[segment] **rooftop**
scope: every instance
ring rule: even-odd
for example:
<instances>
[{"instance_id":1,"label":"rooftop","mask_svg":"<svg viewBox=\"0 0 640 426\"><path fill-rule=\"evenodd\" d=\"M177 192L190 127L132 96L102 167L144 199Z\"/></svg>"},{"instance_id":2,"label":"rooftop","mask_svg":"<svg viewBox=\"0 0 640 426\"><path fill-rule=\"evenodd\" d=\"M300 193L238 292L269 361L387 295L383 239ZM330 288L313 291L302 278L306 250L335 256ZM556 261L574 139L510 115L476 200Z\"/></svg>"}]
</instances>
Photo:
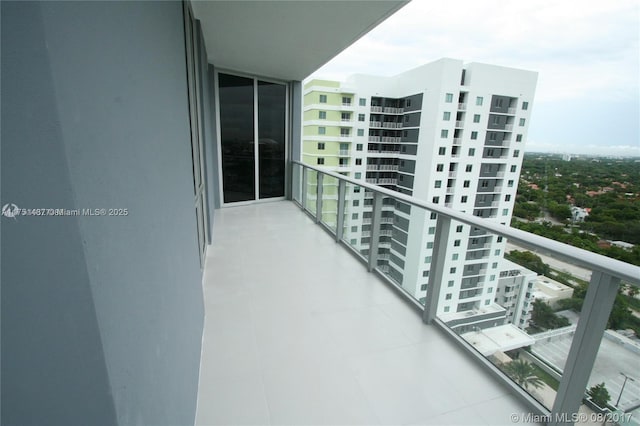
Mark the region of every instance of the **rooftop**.
<instances>
[{"instance_id":1,"label":"rooftop","mask_svg":"<svg viewBox=\"0 0 640 426\"><path fill-rule=\"evenodd\" d=\"M215 237L207 255L204 283L206 313L196 425L236 424L511 424L510 414L530 411L516 396L435 325L424 325L418 312L410 306L393 290L319 227L292 202L284 201L217 210L213 230Z\"/></svg>"}]
</instances>

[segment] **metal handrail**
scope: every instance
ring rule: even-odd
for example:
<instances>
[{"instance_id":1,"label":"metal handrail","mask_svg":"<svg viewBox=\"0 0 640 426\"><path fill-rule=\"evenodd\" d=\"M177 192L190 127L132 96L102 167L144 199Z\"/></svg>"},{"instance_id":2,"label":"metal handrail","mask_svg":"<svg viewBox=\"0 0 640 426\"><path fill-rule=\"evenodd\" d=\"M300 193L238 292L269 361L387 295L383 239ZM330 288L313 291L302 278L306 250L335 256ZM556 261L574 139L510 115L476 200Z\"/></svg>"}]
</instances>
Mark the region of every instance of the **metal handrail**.
<instances>
[{"instance_id":1,"label":"metal handrail","mask_svg":"<svg viewBox=\"0 0 640 426\"><path fill-rule=\"evenodd\" d=\"M380 194L391 197L416 207L440 214L459 222L477 227L506 238L520 245L533 250L552 254L556 257L567 260L572 263L591 269L599 270L636 286L640 285L640 267L635 266L624 262L578 248L543 237L491 221L487 221L440 205L418 199L395 191L371 184L318 167L306 164L292 159L293 163L361 187Z\"/></svg>"}]
</instances>

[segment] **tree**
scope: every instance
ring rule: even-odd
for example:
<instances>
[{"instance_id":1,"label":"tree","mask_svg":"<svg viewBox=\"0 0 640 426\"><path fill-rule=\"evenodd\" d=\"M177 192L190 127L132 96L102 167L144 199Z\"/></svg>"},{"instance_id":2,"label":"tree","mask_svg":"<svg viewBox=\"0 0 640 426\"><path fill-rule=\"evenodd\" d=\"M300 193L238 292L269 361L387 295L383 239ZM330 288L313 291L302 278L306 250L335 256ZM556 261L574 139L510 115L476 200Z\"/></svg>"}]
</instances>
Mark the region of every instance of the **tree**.
<instances>
[{"instance_id":1,"label":"tree","mask_svg":"<svg viewBox=\"0 0 640 426\"><path fill-rule=\"evenodd\" d=\"M529 251L523 251L513 250L508 253L504 257L511 261L512 261L530 270L542 275L548 275L550 271L549 265L543 262L541 258L535 254Z\"/></svg>"},{"instance_id":2,"label":"tree","mask_svg":"<svg viewBox=\"0 0 640 426\"><path fill-rule=\"evenodd\" d=\"M515 359L505 365L504 370L507 375L526 390L531 386L538 388L542 387L543 381L535 375L536 371L532 364L522 359Z\"/></svg>"},{"instance_id":3,"label":"tree","mask_svg":"<svg viewBox=\"0 0 640 426\"><path fill-rule=\"evenodd\" d=\"M600 407L604 408L607 404L611 398L609 393L605 386L604 382L599 384L595 385L588 389L587 393L593 402Z\"/></svg>"},{"instance_id":4,"label":"tree","mask_svg":"<svg viewBox=\"0 0 640 426\"><path fill-rule=\"evenodd\" d=\"M554 329L570 325L569 321L564 317L559 316L553 312L553 309L547 304L539 300L535 300L533 303L533 307L531 319L534 324L538 327L546 329Z\"/></svg>"}]
</instances>

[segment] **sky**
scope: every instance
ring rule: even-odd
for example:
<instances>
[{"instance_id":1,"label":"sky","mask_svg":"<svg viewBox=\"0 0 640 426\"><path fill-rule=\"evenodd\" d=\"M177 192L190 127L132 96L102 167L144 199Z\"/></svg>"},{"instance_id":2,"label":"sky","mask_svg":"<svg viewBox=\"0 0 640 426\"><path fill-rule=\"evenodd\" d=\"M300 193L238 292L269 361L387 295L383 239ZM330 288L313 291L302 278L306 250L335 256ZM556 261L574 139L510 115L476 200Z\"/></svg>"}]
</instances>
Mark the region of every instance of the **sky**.
<instances>
[{"instance_id":1,"label":"sky","mask_svg":"<svg viewBox=\"0 0 640 426\"><path fill-rule=\"evenodd\" d=\"M310 77L344 81L349 75L357 73L391 76L443 57L461 59L465 62L480 62L535 71L539 73L527 144L527 151L601 155L640 156L640 2L636 0L533 0L529 1L515 0L414 0L381 24L321 68Z\"/></svg>"}]
</instances>

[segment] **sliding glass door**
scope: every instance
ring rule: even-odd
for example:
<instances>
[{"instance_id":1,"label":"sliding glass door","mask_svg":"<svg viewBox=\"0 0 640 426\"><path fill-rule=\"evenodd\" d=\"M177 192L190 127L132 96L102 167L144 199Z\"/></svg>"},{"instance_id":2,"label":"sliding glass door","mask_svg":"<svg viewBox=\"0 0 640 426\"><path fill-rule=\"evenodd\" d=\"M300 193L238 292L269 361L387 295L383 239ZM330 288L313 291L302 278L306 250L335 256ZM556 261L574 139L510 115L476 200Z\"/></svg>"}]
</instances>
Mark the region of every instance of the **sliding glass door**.
<instances>
[{"instance_id":1,"label":"sliding glass door","mask_svg":"<svg viewBox=\"0 0 640 426\"><path fill-rule=\"evenodd\" d=\"M286 124L287 110L287 88L285 84L271 82L219 72L217 76L218 84L219 116L222 186L223 204L252 201L273 198L284 197L285 171Z\"/></svg>"}]
</instances>

